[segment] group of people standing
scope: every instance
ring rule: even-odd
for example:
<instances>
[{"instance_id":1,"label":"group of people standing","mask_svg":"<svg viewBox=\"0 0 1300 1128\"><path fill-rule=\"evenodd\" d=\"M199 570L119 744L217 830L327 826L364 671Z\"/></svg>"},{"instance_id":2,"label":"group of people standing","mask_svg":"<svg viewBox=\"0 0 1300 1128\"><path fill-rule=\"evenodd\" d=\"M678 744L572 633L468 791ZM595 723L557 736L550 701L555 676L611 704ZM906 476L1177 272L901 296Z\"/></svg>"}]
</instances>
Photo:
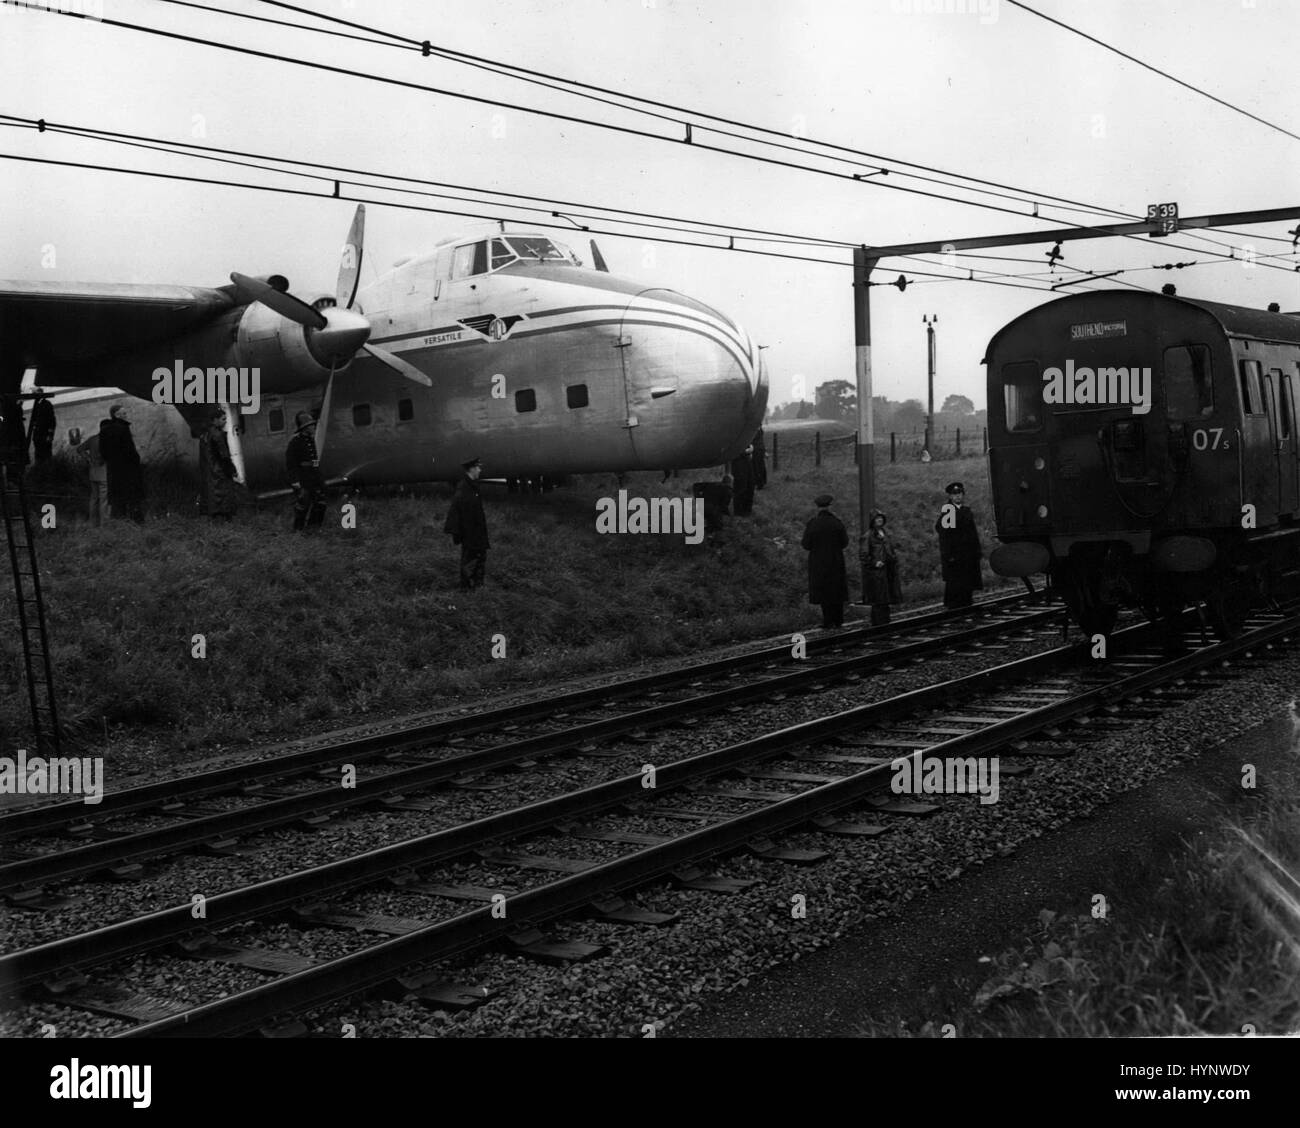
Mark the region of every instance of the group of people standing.
<instances>
[{"instance_id":1,"label":"group of people standing","mask_svg":"<svg viewBox=\"0 0 1300 1128\"><path fill-rule=\"evenodd\" d=\"M71 431L72 444L89 466L89 515L94 526L100 526L105 517L129 518L140 524L144 519L145 488L142 463L131 432L131 426L123 405L115 405L110 410L109 417L101 421L99 432L82 440L77 429Z\"/></svg>"},{"instance_id":2,"label":"group of people standing","mask_svg":"<svg viewBox=\"0 0 1300 1128\"><path fill-rule=\"evenodd\" d=\"M814 500L818 512L806 525L801 544L808 553L809 602L821 607L823 628L841 628L849 596L844 551L850 542L844 523L831 512L832 496L823 493ZM972 606L974 590L982 589L981 563L983 552L973 514L965 504L964 483L956 481L945 488L947 498L936 521L944 590L944 607L957 608ZM862 571L862 601L871 606L871 624L876 627L890 622L890 608L903 600L896 547L887 530L887 515L878 509L870 511L867 530L859 540L859 561Z\"/></svg>"}]
</instances>

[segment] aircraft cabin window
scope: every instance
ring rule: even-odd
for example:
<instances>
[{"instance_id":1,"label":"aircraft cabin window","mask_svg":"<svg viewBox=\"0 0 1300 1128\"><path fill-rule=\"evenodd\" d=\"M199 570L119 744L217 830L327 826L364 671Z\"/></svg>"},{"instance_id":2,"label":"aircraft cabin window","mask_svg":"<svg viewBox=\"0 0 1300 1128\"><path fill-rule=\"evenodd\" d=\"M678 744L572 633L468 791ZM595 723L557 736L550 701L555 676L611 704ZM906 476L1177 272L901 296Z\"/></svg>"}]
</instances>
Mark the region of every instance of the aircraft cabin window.
<instances>
[{"instance_id":1,"label":"aircraft cabin window","mask_svg":"<svg viewBox=\"0 0 1300 1128\"><path fill-rule=\"evenodd\" d=\"M586 407L589 403L588 389L586 384L566 386L567 406L572 409Z\"/></svg>"},{"instance_id":2,"label":"aircraft cabin window","mask_svg":"<svg viewBox=\"0 0 1300 1128\"><path fill-rule=\"evenodd\" d=\"M353 406L352 412L353 416L353 424L358 427L371 425L371 408L369 404L358 404Z\"/></svg>"},{"instance_id":3,"label":"aircraft cabin window","mask_svg":"<svg viewBox=\"0 0 1300 1128\"><path fill-rule=\"evenodd\" d=\"M413 401L409 398L405 398L398 401L398 421L403 422L412 420L414 416Z\"/></svg>"},{"instance_id":4,"label":"aircraft cabin window","mask_svg":"<svg viewBox=\"0 0 1300 1128\"><path fill-rule=\"evenodd\" d=\"M575 257L570 250L546 237L538 236L512 236L507 239L510 246L520 258L527 262L562 263L572 265L576 263Z\"/></svg>"},{"instance_id":5,"label":"aircraft cabin window","mask_svg":"<svg viewBox=\"0 0 1300 1128\"><path fill-rule=\"evenodd\" d=\"M1240 382L1243 408L1246 414L1264 414L1264 409L1260 377L1260 362L1253 360L1242 359L1239 363Z\"/></svg>"},{"instance_id":6,"label":"aircraft cabin window","mask_svg":"<svg viewBox=\"0 0 1300 1128\"><path fill-rule=\"evenodd\" d=\"M270 433L282 433L285 429L285 414L283 408L273 408L268 413L268 427Z\"/></svg>"},{"instance_id":7,"label":"aircraft cabin window","mask_svg":"<svg viewBox=\"0 0 1300 1128\"><path fill-rule=\"evenodd\" d=\"M1212 374L1209 349L1204 344L1168 347L1164 353L1164 381L1167 415L1170 420L1188 420L1211 416L1214 409Z\"/></svg>"},{"instance_id":8,"label":"aircraft cabin window","mask_svg":"<svg viewBox=\"0 0 1300 1128\"><path fill-rule=\"evenodd\" d=\"M515 397L516 409L518 413L532 412L536 410L536 395L534 389L526 389L515 392Z\"/></svg>"},{"instance_id":9,"label":"aircraft cabin window","mask_svg":"<svg viewBox=\"0 0 1300 1128\"><path fill-rule=\"evenodd\" d=\"M1015 432L1036 431L1041 429L1044 410L1042 394L1043 383L1038 364L1034 362L1020 362L1003 366L1005 420L1007 429Z\"/></svg>"}]
</instances>

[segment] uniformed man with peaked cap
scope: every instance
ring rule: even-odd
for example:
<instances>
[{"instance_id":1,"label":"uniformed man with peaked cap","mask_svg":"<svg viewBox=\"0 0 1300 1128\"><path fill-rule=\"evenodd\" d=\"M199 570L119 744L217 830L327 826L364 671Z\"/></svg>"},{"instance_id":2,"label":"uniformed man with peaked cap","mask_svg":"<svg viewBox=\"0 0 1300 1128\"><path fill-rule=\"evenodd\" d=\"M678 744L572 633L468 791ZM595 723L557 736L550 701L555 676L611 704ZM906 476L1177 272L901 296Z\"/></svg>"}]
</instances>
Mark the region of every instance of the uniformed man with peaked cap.
<instances>
[{"instance_id":1,"label":"uniformed man with peaked cap","mask_svg":"<svg viewBox=\"0 0 1300 1128\"><path fill-rule=\"evenodd\" d=\"M478 483L482 469L480 458L472 458L462 463L463 476L459 482L443 530L452 536L453 544L461 547L459 585L461 590L469 590L483 586L486 557L489 546L485 514Z\"/></svg>"}]
</instances>

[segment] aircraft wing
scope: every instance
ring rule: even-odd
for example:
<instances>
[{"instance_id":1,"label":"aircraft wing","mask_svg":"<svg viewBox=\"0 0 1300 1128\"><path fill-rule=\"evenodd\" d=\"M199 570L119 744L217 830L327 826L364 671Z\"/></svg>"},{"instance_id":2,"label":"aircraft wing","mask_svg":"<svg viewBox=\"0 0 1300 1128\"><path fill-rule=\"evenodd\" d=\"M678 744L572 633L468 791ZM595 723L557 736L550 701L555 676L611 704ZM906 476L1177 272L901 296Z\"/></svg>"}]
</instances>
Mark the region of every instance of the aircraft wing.
<instances>
[{"instance_id":1,"label":"aircraft wing","mask_svg":"<svg viewBox=\"0 0 1300 1128\"><path fill-rule=\"evenodd\" d=\"M190 286L0 281L0 355L10 364L16 357L27 367L53 363L98 361L151 342L173 338L240 304L228 288L214 289Z\"/></svg>"}]
</instances>

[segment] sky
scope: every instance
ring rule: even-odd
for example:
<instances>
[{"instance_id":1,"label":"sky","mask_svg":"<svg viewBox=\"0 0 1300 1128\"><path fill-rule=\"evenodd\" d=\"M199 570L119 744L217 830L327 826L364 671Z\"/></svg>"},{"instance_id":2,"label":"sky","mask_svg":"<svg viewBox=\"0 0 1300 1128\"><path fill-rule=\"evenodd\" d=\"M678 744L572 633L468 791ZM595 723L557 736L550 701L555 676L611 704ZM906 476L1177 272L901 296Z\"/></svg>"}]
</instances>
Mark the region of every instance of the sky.
<instances>
[{"instance_id":1,"label":"sky","mask_svg":"<svg viewBox=\"0 0 1300 1128\"><path fill-rule=\"evenodd\" d=\"M72 19L35 8L0 7L0 113L466 186L486 206L342 185L341 194L369 198L364 279L448 236L492 223L388 206L394 202L486 213L528 228L527 218L609 207L716 225L722 236L660 233L712 244L710 250L612 233L596 236L612 271L701 298L742 322L767 349L773 404L805 396L826 379L855 379L851 253L845 247L736 241L737 246L822 258L825 264L729 251L728 233L754 228L816 240L879 246L1107 222L1107 218L1040 199L1044 194L1143 216L1149 203L1176 201L1183 216L1300 205L1300 143L1001 0L430 0L301 0L316 11L467 53L680 106L657 120L432 56L304 31L330 25L254 0L210 0L209 6L298 23L289 28L159 0L69 0L58 6L105 19ZM220 181L198 184L0 159L0 279L224 285L231 271L285 274L298 294L330 292L354 203L330 197L333 184L211 163L31 129L0 128L0 154L168 171ZM1300 96L1293 81L1300 3L1289 0L1036 0L1030 5L1279 127L1300 135ZM1015 259L882 260L875 282L907 274L916 285L872 288L874 392L897 400L926 394L924 314L938 316L937 406L952 392L985 404L982 358L988 339L1012 317L1053 298L1047 242L985 252ZM1291 220L1202 237L1106 239L1064 244L1064 267L1126 273L1091 286L1134 285L1238 304L1300 309ZM740 141L703 129L703 112L778 132L777 143L806 150L808 137L866 154L847 162ZM216 49L210 40L472 95L478 102ZM912 271L963 274L1014 274L1041 292L962 280L931 281ZM486 189L571 201L532 213L506 209ZM535 115L541 109L659 134L661 140ZM952 188L952 172L999 183L1005 199ZM706 150L712 144L841 174L836 176ZM205 42L190 43L111 26L108 19L177 32ZM230 181L307 189L319 198L235 188ZM940 185L905 177L904 160L939 171ZM586 260L588 235L574 229L566 240ZM1155 263L1198 262L1174 272L1146 270ZM606 217L581 224L627 233Z\"/></svg>"}]
</instances>

